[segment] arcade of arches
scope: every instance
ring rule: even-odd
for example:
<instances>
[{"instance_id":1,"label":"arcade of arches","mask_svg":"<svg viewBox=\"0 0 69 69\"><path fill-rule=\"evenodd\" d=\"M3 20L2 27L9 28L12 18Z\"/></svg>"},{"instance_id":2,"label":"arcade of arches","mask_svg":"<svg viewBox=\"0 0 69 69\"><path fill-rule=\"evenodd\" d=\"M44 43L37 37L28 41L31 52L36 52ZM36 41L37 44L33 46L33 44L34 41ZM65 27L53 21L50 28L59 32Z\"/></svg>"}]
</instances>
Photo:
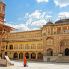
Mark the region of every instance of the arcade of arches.
<instances>
[{"instance_id":1,"label":"arcade of arches","mask_svg":"<svg viewBox=\"0 0 69 69\"><path fill-rule=\"evenodd\" d=\"M62 55L69 56L69 46L68 48L69 44L69 40L62 40L60 43L60 52L64 54Z\"/></svg>"},{"instance_id":2,"label":"arcade of arches","mask_svg":"<svg viewBox=\"0 0 69 69\"><path fill-rule=\"evenodd\" d=\"M64 18L53 23L49 21L49 22L45 24L47 25L43 25L39 30L26 31L22 32L18 32L10 33L10 32L12 29L13 28L6 25L4 25L4 16L6 15L3 15L5 11L4 8L5 10L5 4L1 2L0 5L1 9L0 7L0 10L4 10L2 11L0 11L1 12L0 15L0 24L1 22L0 27L1 34L0 32L0 38L4 38L2 41L2 39L0 40L1 42L0 44L3 46L0 46L0 57L4 56L4 54L9 56L9 58L16 59L23 59L23 58L25 55L27 59L38 60L42 60L47 61L48 58L48 61L52 61L57 60L56 57L58 57L60 59L58 55L60 55L61 52L63 58L63 56L67 56L65 58L68 56L69 56L69 19ZM67 60L65 59L67 61L69 61L69 57L68 58ZM46 53L46 55L42 55L44 54ZM6 34L3 33L5 32ZM63 59L62 60L63 62Z\"/></svg>"},{"instance_id":3,"label":"arcade of arches","mask_svg":"<svg viewBox=\"0 0 69 69\"><path fill-rule=\"evenodd\" d=\"M25 55L27 59L35 60L39 59L37 60L43 60L43 53L40 52L36 54L35 52L30 53L26 52L27 53L21 53L23 52L19 53L15 52L13 55L13 59L17 60L18 59L23 59L23 58Z\"/></svg>"}]
</instances>

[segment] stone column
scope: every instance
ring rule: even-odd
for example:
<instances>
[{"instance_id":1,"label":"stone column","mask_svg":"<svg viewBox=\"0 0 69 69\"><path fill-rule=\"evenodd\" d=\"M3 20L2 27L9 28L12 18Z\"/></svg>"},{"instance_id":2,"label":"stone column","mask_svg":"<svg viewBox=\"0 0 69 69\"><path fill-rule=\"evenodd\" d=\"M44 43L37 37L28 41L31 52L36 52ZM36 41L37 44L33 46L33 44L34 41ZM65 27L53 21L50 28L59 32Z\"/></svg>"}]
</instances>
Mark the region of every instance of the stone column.
<instances>
[{"instance_id":1,"label":"stone column","mask_svg":"<svg viewBox=\"0 0 69 69\"><path fill-rule=\"evenodd\" d=\"M38 58L38 56L36 52L36 61Z\"/></svg>"},{"instance_id":2,"label":"stone column","mask_svg":"<svg viewBox=\"0 0 69 69\"><path fill-rule=\"evenodd\" d=\"M18 61L19 59L19 52L17 52L18 54Z\"/></svg>"},{"instance_id":3,"label":"stone column","mask_svg":"<svg viewBox=\"0 0 69 69\"><path fill-rule=\"evenodd\" d=\"M31 61L31 53L29 53L29 58Z\"/></svg>"}]
</instances>

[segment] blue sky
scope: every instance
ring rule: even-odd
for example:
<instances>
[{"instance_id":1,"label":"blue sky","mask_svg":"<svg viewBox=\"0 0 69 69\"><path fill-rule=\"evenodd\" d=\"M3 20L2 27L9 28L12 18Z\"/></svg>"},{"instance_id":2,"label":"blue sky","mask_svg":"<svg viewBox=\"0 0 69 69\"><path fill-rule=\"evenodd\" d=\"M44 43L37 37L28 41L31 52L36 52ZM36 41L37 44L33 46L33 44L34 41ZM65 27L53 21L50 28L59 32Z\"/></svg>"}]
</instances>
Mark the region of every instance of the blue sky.
<instances>
[{"instance_id":1,"label":"blue sky","mask_svg":"<svg viewBox=\"0 0 69 69\"><path fill-rule=\"evenodd\" d=\"M22 31L33 30L38 29L44 25L50 20L53 22L61 18L69 18L69 0L4 0L4 1L6 5L6 12L5 10L6 15L5 16L6 24L13 27L20 30L17 31Z\"/></svg>"}]
</instances>

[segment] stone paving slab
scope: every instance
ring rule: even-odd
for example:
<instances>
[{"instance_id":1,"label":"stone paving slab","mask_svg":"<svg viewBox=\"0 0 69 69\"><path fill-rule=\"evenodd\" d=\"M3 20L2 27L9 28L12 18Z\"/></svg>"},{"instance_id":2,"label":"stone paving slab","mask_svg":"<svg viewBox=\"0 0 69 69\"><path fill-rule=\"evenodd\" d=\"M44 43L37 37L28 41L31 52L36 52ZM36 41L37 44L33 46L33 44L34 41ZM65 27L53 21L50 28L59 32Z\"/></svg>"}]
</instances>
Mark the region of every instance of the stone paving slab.
<instances>
[{"instance_id":1,"label":"stone paving slab","mask_svg":"<svg viewBox=\"0 0 69 69\"><path fill-rule=\"evenodd\" d=\"M2 67L0 67L0 69L69 69L69 63L45 63L41 62L43 63L39 62L28 62L28 67L23 67L23 62L14 62L13 60L14 66Z\"/></svg>"}]
</instances>

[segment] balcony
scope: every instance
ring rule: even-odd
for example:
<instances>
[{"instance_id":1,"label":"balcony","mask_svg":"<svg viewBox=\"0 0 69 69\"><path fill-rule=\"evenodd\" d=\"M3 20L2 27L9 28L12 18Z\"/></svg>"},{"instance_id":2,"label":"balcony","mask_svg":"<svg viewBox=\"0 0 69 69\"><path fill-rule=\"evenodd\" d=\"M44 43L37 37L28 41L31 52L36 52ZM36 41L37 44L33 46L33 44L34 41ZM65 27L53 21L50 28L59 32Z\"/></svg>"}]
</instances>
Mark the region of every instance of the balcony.
<instances>
[{"instance_id":1,"label":"balcony","mask_svg":"<svg viewBox=\"0 0 69 69\"><path fill-rule=\"evenodd\" d=\"M64 29L63 34L69 34L69 30L65 30Z\"/></svg>"},{"instance_id":2,"label":"balcony","mask_svg":"<svg viewBox=\"0 0 69 69\"><path fill-rule=\"evenodd\" d=\"M9 39L4 38L1 40L0 41L4 42L15 41L38 41L42 40L42 37L37 37L39 38L7 38Z\"/></svg>"}]
</instances>

